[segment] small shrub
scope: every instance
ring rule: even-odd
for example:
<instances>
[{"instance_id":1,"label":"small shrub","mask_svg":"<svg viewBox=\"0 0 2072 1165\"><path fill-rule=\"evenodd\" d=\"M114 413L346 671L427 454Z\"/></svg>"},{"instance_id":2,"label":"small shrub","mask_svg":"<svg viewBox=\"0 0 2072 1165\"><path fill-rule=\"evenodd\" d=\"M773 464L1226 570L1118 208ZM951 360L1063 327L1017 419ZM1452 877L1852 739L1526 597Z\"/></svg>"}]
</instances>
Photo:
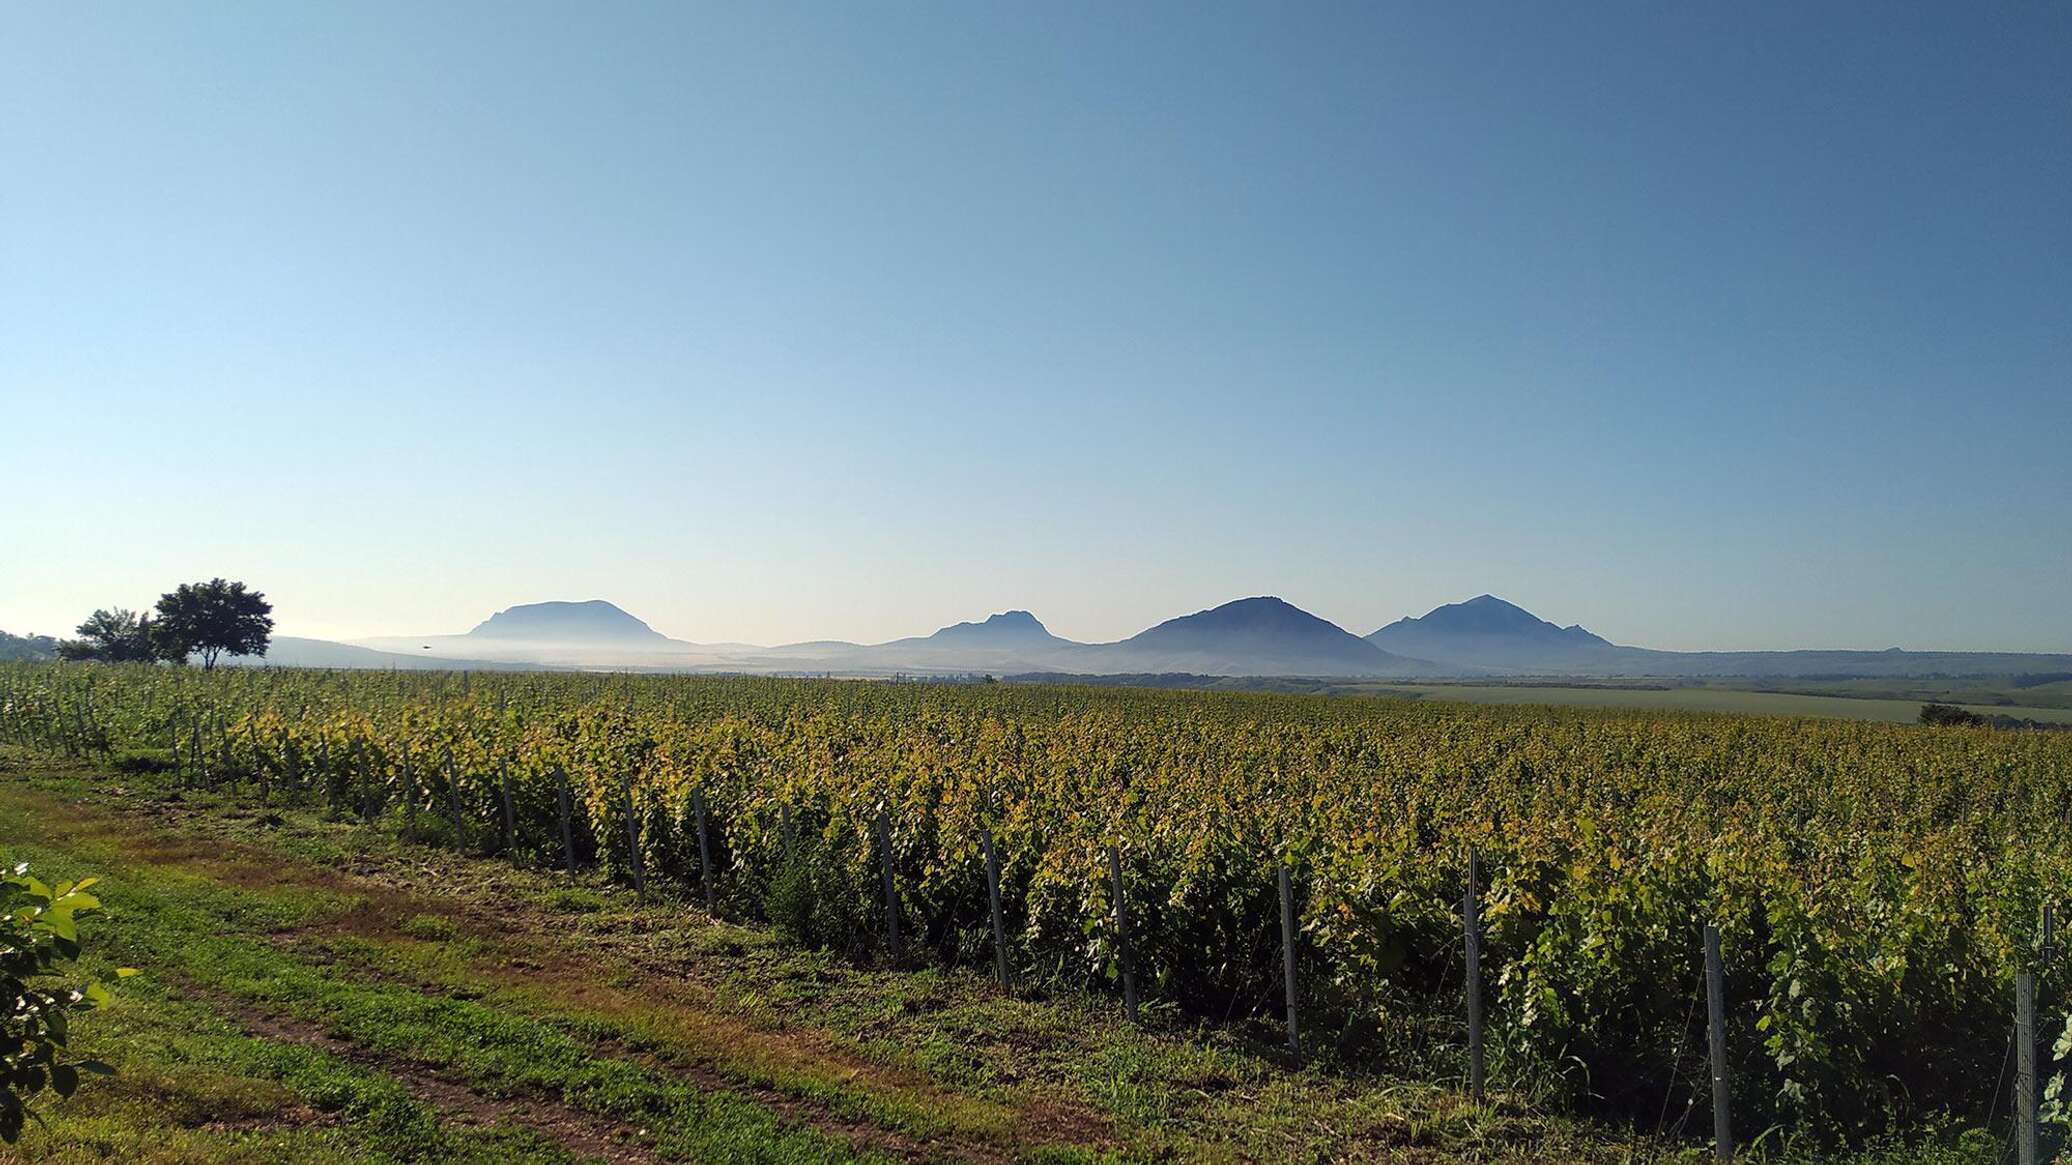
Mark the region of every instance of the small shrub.
<instances>
[{"instance_id":1,"label":"small shrub","mask_svg":"<svg viewBox=\"0 0 2072 1165\"><path fill-rule=\"evenodd\" d=\"M1919 722L1924 725L1945 726L1987 726L1990 722L1987 717L1953 705L1930 703L1922 706L1919 715Z\"/></svg>"},{"instance_id":2,"label":"small shrub","mask_svg":"<svg viewBox=\"0 0 2072 1165\"><path fill-rule=\"evenodd\" d=\"M71 1018L108 1002L108 990L102 983L37 985L34 981L56 976L81 953L76 917L100 907L88 890L95 878L49 887L29 875L26 863L0 874L0 1050L0 1139L12 1144L18 1137L26 1118L35 1115L28 1102L46 1088L68 1098L78 1088L81 1072L108 1074L113 1070L94 1060L66 1060ZM117 976L135 974L126 967Z\"/></svg>"},{"instance_id":3,"label":"small shrub","mask_svg":"<svg viewBox=\"0 0 2072 1165\"><path fill-rule=\"evenodd\" d=\"M871 901L871 887L860 882L829 847L803 838L794 845L769 880L764 899L765 915L782 938L796 946L836 950L856 957L869 952L876 938L870 913L861 907Z\"/></svg>"}]
</instances>

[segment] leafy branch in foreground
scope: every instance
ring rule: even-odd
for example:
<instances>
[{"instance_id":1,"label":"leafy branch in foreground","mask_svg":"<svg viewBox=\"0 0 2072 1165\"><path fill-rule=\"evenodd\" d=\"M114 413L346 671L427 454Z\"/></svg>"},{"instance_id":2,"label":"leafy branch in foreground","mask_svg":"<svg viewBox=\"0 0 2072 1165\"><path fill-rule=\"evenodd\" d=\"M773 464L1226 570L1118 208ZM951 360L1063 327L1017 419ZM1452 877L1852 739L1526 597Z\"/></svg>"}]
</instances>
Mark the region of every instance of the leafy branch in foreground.
<instances>
[{"instance_id":1,"label":"leafy branch in foreground","mask_svg":"<svg viewBox=\"0 0 2072 1165\"><path fill-rule=\"evenodd\" d=\"M99 908L99 901L86 891L97 879L88 878L51 887L29 875L26 863L0 873L0 1141L15 1142L32 1111L27 1102L47 1088L66 1098L76 1092L82 1072L110 1074L113 1069L93 1060L69 1061L66 1056L71 1017L107 1003L110 994L102 983L39 985L31 982L57 976L81 953L76 916ZM118 978L136 974L132 968L121 968Z\"/></svg>"}]
</instances>

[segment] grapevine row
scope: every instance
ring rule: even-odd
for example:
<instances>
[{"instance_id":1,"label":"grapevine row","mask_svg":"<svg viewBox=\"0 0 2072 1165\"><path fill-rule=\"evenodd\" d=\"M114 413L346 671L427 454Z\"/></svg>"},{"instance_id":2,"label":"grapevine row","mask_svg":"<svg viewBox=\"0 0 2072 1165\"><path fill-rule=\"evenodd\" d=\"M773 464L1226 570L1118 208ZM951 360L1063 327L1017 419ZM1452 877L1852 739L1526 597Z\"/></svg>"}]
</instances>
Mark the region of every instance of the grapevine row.
<instances>
[{"instance_id":1,"label":"grapevine row","mask_svg":"<svg viewBox=\"0 0 2072 1165\"><path fill-rule=\"evenodd\" d=\"M2016 970L2036 966L2035 918L2072 883L2072 736L1822 721L1042 687L537 674L352 673L23 665L0 669L0 733L29 748L176 755L183 779L308 800L427 839L556 866L565 860L561 791L577 859L619 879L674 879L741 915L799 914L822 941L862 945L897 921L910 957L993 966L984 846L996 847L1004 921L1017 970L1091 983L1119 976L1115 892L1127 898L1134 970L1148 997L1203 1016L1263 1016L1280 996L1280 874L1288 869L1312 1054L1385 1060L1389 1045L1360 1038L1459 1013L1465 855L1480 853L1481 954L1500 1083L1557 1080L1578 1101L1651 1113L1688 1060L1696 937L1705 922L1718 927L1728 971L1739 1108L1762 1120L1846 1137L1906 1125L1937 1109L1982 1119L2006 1105L1995 1079L2007 1045L2007 999ZM2042 967L2042 998L2063 998L2058 971ZM894 916L879 887L889 868Z\"/></svg>"}]
</instances>

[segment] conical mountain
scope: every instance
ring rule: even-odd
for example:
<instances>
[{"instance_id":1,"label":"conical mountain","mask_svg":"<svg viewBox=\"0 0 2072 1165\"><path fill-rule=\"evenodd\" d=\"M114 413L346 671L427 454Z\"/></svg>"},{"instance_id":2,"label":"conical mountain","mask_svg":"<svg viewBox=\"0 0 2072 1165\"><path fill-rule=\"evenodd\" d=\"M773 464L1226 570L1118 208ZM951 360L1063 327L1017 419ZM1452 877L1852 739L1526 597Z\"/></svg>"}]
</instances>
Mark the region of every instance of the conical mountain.
<instances>
[{"instance_id":1,"label":"conical mountain","mask_svg":"<svg viewBox=\"0 0 2072 1165\"><path fill-rule=\"evenodd\" d=\"M1401 619L1372 633L1367 640L1387 650L1468 669L1546 670L1553 671L1617 656L1623 649L1577 625L1563 628L1493 595L1485 594L1464 602L1442 605L1421 617Z\"/></svg>"},{"instance_id":2,"label":"conical mountain","mask_svg":"<svg viewBox=\"0 0 2072 1165\"><path fill-rule=\"evenodd\" d=\"M1275 596L1242 599L1166 621L1122 642L1099 647L1108 670L1231 675L1356 676L1419 674L1424 671L1414 660L1403 659Z\"/></svg>"}]
</instances>

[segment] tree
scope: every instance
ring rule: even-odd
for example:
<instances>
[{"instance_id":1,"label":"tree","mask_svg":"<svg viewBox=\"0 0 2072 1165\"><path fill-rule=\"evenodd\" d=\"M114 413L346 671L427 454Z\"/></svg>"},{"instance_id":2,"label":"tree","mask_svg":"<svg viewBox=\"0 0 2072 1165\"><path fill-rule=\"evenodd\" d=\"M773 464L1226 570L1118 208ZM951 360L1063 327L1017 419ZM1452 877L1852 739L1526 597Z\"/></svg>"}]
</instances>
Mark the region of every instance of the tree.
<instances>
[{"instance_id":1,"label":"tree","mask_svg":"<svg viewBox=\"0 0 2072 1165\"><path fill-rule=\"evenodd\" d=\"M142 616L123 608L97 609L77 630L79 639L60 642L57 649L62 658L73 660L95 659L116 662L150 661L158 657L150 615Z\"/></svg>"},{"instance_id":2,"label":"tree","mask_svg":"<svg viewBox=\"0 0 2072 1165\"><path fill-rule=\"evenodd\" d=\"M162 596L157 605L158 618L152 634L162 656L178 661L199 654L205 669L212 668L221 654L263 656L267 650L273 625L270 605L260 592L248 591L242 582L229 582L219 577L204 583L186 584Z\"/></svg>"}]
</instances>

